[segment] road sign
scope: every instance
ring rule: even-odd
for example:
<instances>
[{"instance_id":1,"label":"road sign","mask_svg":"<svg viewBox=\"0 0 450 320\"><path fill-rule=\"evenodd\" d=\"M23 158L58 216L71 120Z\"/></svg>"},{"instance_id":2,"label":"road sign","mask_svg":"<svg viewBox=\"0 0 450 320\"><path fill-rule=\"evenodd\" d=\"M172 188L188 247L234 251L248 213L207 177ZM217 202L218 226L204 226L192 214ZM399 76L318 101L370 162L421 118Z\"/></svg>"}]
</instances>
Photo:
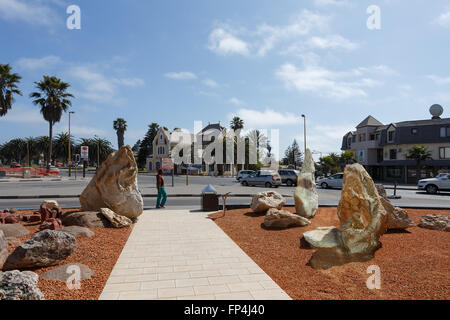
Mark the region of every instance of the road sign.
<instances>
[{"instance_id":1,"label":"road sign","mask_svg":"<svg viewBox=\"0 0 450 320\"><path fill-rule=\"evenodd\" d=\"M173 159L169 158L163 158L162 161L162 169L165 170L174 170L174 163Z\"/></svg>"},{"instance_id":2,"label":"road sign","mask_svg":"<svg viewBox=\"0 0 450 320\"><path fill-rule=\"evenodd\" d=\"M81 146L81 155L80 153L81 159L85 160L88 160L89 158L89 147L87 146Z\"/></svg>"}]
</instances>

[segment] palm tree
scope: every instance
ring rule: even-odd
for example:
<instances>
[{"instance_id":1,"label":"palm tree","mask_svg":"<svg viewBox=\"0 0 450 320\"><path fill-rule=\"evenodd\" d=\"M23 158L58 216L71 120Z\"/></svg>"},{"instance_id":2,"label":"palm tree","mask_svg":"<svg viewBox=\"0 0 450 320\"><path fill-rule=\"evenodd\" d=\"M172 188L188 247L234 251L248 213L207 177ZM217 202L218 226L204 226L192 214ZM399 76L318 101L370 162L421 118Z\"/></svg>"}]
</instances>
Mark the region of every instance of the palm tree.
<instances>
[{"instance_id":1,"label":"palm tree","mask_svg":"<svg viewBox=\"0 0 450 320\"><path fill-rule=\"evenodd\" d=\"M49 151L47 157L47 168L49 170L52 159L52 137L53 125L61 120L62 113L67 111L67 109L73 104L69 98L73 98L74 96L66 91L70 86L69 84L56 77L43 76L43 81L35 82L36 88L40 91L31 93L29 97L34 98L33 103L41 107L41 112L45 120L49 122Z\"/></svg>"},{"instance_id":2,"label":"palm tree","mask_svg":"<svg viewBox=\"0 0 450 320\"><path fill-rule=\"evenodd\" d=\"M68 156L69 134L67 133L61 132L63 133L58 134L55 138L53 149L54 149L53 154L54 159L60 160L62 162L66 162L68 158ZM71 144L71 154L75 153L74 152L74 146L75 145ZM70 135L71 142L75 140L74 139L73 135Z\"/></svg>"},{"instance_id":3,"label":"palm tree","mask_svg":"<svg viewBox=\"0 0 450 320\"><path fill-rule=\"evenodd\" d=\"M120 149L124 144L124 134L127 129L127 125L126 121L122 118L119 118L114 121L113 126L116 131L118 139L118 148Z\"/></svg>"},{"instance_id":4,"label":"palm tree","mask_svg":"<svg viewBox=\"0 0 450 320\"><path fill-rule=\"evenodd\" d=\"M18 74L14 73L11 74L11 68L9 64L4 65L0 64L0 117L5 116L11 107L14 100L14 94L21 95L23 94L18 90L17 84L19 83L21 78Z\"/></svg>"},{"instance_id":5,"label":"palm tree","mask_svg":"<svg viewBox=\"0 0 450 320\"><path fill-rule=\"evenodd\" d=\"M236 116L236 117L233 118L230 123L230 128L234 130L234 131L238 131L244 128L244 121L240 118Z\"/></svg>"},{"instance_id":6,"label":"palm tree","mask_svg":"<svg viewBox=\"0 0 450 320\"><path fill-rule=\"evenodd\" d=\"M420 180L421 173L421 163L424 161L431 160L432 158L432 153L425 146L417 145L419 146L415 146L408 150L408 152L406 156L407 159L414 160L416 161L416 175L418 180Z\"/></svg>"}]
</instances>

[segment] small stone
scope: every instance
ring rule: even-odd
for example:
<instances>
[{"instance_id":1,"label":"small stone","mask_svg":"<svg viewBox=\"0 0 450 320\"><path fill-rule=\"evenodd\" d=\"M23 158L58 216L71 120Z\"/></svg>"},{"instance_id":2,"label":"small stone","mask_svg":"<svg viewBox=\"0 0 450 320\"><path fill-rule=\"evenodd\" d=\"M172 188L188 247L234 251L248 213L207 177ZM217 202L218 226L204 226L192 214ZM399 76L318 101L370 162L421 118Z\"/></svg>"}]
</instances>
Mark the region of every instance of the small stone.
<instances>
[{"instance_id":1,"label":"small stone","mask_svg":"<svg viewBox=\"0 0 450 320\"><path fill-rule=\"evenodd\" d=\"M41 274L40 277L44 279L65 282L75 273L80 277L76 280L82 281L85 280L90 279L95 272L87 266L83 264L74 263L72 264L67 264Z\"/></svg>"},{"instance_id":2,"label":"small stone","mask_svg":"<svg viewBox=\"0 0 450 320\"><path fill-rule=\"evenodd\" d=\"M42 231L43 230L54 230L61 229L62 227L62 223L60 219L51 218L46 220L41 224L39 229Z\"/></svg>"},{"instance_id":3,"label":"small stone","mask_svg":"<svg viewBox=\"0 0 450 320\"><path fill-rule=\"evenodd\" d=\"M44 300L44 295L37 286L39 278L37 274L29 271L21 272L17 270L7 272L0 272L0 300Z\"/></svg>"},{"instance_id":4,"label":"small stone","mask_svg":"<svg viewBox=\"0 0 450 320\"><path fill-rule=\"evenodd\" d=\"M286 201L283 196L278 193L273 191L263 192L257 194L252 198L251 209L256 213L266 213L269 209L274 208L280 210L284 207Z\"/></svg>"},{"instance_id":5,"label":"small stone","mask_svg":"<svg viewBox=\"0 0 450 320\"><path fill-rule=\"evenodd\" d=\"M89 238L95 235L95 233L87 228L78 226L70 226L62 228L62 231L66 232L72 235L77 238L78 237L85 237Z\"/></svg>"},{"instance_id":6,"label":"small stone","mask_svg":"<svg viewBox=\"0 0 450 320\"><path fill-rule=\"evenodd\" d=\"M7 224L3 225L0 225L0 231L4 231L5 237L9 238L10 237L21 237L30 234L30 231L24 227L20 224Z\"/></svg>"},{"instance_id":7,"label":"small stone","mask_svg":"<svg viewBox=\"0 0 450 320\"><path fill-rule=\"evenodd\" d=\"M304 239L313 247L318 248L330 248L337 247L342 245L341 238L341 232L338 228L334 227L321 227L312 231L306 232L303 235Z\"/></svg>"},{"instance_id":8,"label":"small stone","mask_svg":"<svg viewBox=\"0 0 450 320\"><path fill-rule=\"evenodd\" d=\"M77 226L91 228L101 228L110 227L109 221L99 212L86 211L88 212L78 212L68 213L62 216L62 222L64 226Z\"/></svg>"},{"instance_id":9,"label":"small stone","mask_svg":"<svg viewBox=\"0 0 450 320\"><path fill-rule=\"evenodd\" d=\"M107 208L101 208L100 211L108 220L114 228L120 228L129 227L132 223L131 219L128 218L117 214L111 210Z\"/></svg>"},{"instance_id":10,"label":"small stone","mask_svg":"<svg viewBox=\"0 0 450 320\"><path fill-rule=\"evenodd\" d=\"M285 210L279 210L274 208L270 208L267 213L264 221L264 225L269 228L287 228L297 226L301 227L306 226L310 224L309 220L305 218Z\"/></svg>"},{"instance_id":11,"label":"small stone","mask_svg":"<svg viewBox=\"0 0 450 320\"><path fill-rule=\"evenodd\" d=\"M450 232L450 217L446 216L438 215L431 214L433 215L426 215L422 217L418 226L422 228Z\"/></svg>"}]
</instances>

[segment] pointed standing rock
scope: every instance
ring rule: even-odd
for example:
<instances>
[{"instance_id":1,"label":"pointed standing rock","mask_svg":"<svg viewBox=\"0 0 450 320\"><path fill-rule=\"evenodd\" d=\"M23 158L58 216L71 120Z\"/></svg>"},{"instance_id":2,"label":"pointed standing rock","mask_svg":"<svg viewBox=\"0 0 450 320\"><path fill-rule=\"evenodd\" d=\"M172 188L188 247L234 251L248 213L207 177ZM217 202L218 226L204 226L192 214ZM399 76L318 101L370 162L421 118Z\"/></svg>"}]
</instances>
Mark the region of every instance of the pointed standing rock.
<instances>
[{"instance_id":1,"label":"pointed standing rock","mask_svg":"<svg viewBox=\"0 0 450 320\"><path fill-rule=\"evenodd\" d=\"M315 174L315 166L311 151L307 148L305 156L305 160L300 174L298 178L297 188L294 193L294 197L296 209L296 213L301 216L309 219L314 217L318 209L318 194L316 189Z\"/></svg>"},{"instance_id":2,"label":"pointed standing rock","mask_svg":"<svg viewBox=\"0 0 450 320\"><path fill-rule=\"evenodd\" d=\"M107 160L103 163L94 176L89 184L80 196L80 201L83 211L98 211L102 208L108 208L118 214L132 219L141 215L143 211L143 200L138 188L137 179L138 169L130 146L123 146L117 151L108 156Z\"/></svg>"}]
</instances>

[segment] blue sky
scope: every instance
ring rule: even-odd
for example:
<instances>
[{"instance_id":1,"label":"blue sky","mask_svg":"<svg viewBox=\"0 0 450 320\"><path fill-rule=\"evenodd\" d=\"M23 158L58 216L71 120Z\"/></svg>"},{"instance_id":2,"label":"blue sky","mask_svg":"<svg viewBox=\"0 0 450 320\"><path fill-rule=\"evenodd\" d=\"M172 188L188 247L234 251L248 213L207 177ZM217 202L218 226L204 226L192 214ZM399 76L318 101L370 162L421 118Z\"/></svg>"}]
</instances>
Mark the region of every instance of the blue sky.
<instances>
[{"instance_id":1,"label":"blue sky","mask_svg":"<svg viewBox=\"0 0 450 320\"><path fill-rule=\"evenodd\" d=\"M429 118L428 107L435 103L442 104L446 110L444 116L448 118L450 107L450 70L448 58L450 29L450 5L449 1L387 0L358 1L334 0L248 0L244 1L224 0L157 1L137 0L0 0L0 36L3 40L0 52L0 63L8 63L23 77L20 87L25 96L17 98L13 108L6 117L0 118L0 144L15 137L48 135L48 126L28 97L33 90L33 82L41 79L44 74L58 76L72 85L71 92L77 97L73 102L72 132L77 138L96 135L110 139L116 145L116 137L111 123L118 117L124 117L129 123L124 142L132 145L145 134L148 124L156 122L171 129L179 126L193 131L194 121L228 123L235 114L245 119L247 128L280 129L280 152L296 138L303 144L301 114L306 113L308 120L309 148L324 153L339 151L342 136L370 114L384 123ZM67 30L66 25L66 7L76 3L81 9L81 30ZM378 5L381 11L381 30L369 30L365 24L369 16L365 10L371 5ZM56 133L67 130L69 116L65 115L55 129Z\"/></svg>"}]
</instances>

